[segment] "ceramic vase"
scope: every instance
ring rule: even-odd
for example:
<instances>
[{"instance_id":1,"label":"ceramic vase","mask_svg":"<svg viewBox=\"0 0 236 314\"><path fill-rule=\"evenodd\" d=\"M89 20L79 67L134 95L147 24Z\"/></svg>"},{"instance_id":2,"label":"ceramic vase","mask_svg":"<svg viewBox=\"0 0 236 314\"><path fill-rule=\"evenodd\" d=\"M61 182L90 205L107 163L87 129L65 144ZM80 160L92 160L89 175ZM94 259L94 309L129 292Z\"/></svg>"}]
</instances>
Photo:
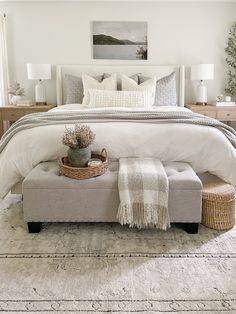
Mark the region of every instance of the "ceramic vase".
<instances>
[{"instance_id":1,"label":"ceramic vase","mask_svg":"<svg viewBox=\"0 0 236 314\"><path fill-rule=\"evenodd\" d=\"M89 160L90 158L91 160L91 151L89 147L85 147L87 148L69 148L68 151L68 159L71 166L76 167L86 167Z\"/></svg>"},{"instance_id":2,"label":"ceramic vase","mask_svg":"<svg viewBox=\"0 0 236 314\"><path fill-rule=\"evenodd\" d=\"M11 103L14 105L17 105L17 102L22 99L22 96L14 95L13 95L11 99Z\"/></svg>"}]
</instances>

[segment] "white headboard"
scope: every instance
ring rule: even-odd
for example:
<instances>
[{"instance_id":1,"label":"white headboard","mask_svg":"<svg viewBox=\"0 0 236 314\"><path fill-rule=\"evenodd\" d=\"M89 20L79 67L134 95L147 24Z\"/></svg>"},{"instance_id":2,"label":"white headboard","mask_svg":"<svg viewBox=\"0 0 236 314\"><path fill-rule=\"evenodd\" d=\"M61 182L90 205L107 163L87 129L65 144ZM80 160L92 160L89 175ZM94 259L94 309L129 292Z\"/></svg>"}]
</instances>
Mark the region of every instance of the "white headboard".
<instances>
[{"instance_id":1,"label":"white headboard","mask_svg":"<svg viewBox=\"0 0 236 314\"><path fill-rule=\"evenodd\" d=\"M177 97L179 106L184 106L185 82L185 70L184 66L173 66L151 65L140 65L134 64L136 65L57 65L56 68L57 95L57 106L64 104L64 97L63 93L64 89L64 78L65 74L80 76L84 73L91 75L98 75L102 73L124 73L128 75L132 75L137 73L141 73L145 76L154 77L154 76L158 79L169 74L174 71L176 72L177 82Z\"/></svg>"}]
</instances>

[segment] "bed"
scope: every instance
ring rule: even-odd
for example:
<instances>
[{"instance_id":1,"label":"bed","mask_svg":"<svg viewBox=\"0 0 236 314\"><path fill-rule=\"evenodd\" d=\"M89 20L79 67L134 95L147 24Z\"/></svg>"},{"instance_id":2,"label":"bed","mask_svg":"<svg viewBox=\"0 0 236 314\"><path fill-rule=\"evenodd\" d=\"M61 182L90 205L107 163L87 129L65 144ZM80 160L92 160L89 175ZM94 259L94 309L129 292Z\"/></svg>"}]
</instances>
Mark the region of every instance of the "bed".
<instances>
[{"instance_id":1,"label":"bed","mask_svg":"<svg viewBox=\"0 0 236 314\"><path fill-rule=\"evenodd\" d=\"M66 148L62 143L62 137L66 125L71 125L79 122L89 124L96 135L92 149L99 152L102 147L106 147L109 158L116 159L123 157L156 157L165 162L181 161L190 164L196 173L209 172L236 186L236 155L235 144L236 134L231 128L211 119L193 113L184 107L185 79L185 70L183 66L123 65L110 66L106 65L58 65L56 69L57 77L56 81L57 87L57 108L48 113L28 115L17 122L12 127L5 135L0 144L0 197L3 198L15 184L22 181L38 164L56 159L58 155L66 155ZM125 73L129 76L140 73L145 76L160 78L170 75L174 71L176 75L177 106L160 106L153 108L85 108L77 104L70 104L64 105L66 100L65 83L66 75L79 76L85 72L95 76L101 73Z\"/></svg>"}]
</instances>

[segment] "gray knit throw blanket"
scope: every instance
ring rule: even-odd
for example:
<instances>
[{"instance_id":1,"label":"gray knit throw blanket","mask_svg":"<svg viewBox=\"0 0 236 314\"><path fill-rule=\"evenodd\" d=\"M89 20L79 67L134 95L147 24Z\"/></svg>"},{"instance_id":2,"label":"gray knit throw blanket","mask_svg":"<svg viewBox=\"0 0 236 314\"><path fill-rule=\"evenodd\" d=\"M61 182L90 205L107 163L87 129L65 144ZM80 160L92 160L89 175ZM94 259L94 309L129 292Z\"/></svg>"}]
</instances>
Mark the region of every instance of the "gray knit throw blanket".
<instances>
[{"instance_id":1,"label":"gray knit throw blanket","mask_svg":"<svg viewBox=\"0 0 236 314\"><path fill-rule=\"evenodd\" d=\"M95 112L60 112L53 112L35 113L24 116L11 126L4 134L0 142L0 152L3 150L14 135L23 130L29 129L41 126L54 125L66 125L78 123L99 122L106 122L111 121L118 122L123 121L140 122L162 124L174 123L183 124L190 124L214 127L223 133L236 149L236 131L232 128L214 119L211 119L202 115L191 112L153 112L143 111L135 112L131 111L122 112L115 108L111 108L109 111L102 109Z\"/></svg>"},{"instance_id":2,"label":"gray knit throw blanket","mask_svg":"<svg viewBox=\"0 0 236 314\"><path fill-rule=\"evenodd\" d=\"M120 200L120 205L118 210L117 219L122 225L127 224L131 227L146 228L157 228L165 230L170 226L170 219L168 209L168 191L169 193L168 179L164 168L160 160L153 158L119 158L119 169L118 184Z\"/></svg>"}]
</instances>

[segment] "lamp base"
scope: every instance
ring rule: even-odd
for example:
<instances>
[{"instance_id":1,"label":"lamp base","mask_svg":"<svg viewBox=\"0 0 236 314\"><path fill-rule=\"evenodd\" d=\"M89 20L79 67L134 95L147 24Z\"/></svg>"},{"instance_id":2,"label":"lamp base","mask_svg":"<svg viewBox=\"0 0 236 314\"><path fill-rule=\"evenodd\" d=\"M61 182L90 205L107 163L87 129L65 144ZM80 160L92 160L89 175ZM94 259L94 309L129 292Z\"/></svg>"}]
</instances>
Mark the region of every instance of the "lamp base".
<instances>
[{"instance_id":1,"label":"lamp base","mask_svg":"<svg viewBox=\"0 0 236 314\"><path fill-rule=\"evenodd\" d=\"M206 106L207 104L207 102L196 102L196 105L202 106Z\"/></svg>"},{"instance_id":2,"label":"lamp base","mask_svg":"<svg viewBox=\"0 0 236 314\"><path fill-rule=\"evenodd\" d=\"M204 85L202 80L201 79L200 83L197 88L196 99L196 104L199 105L207 105L207 89L205 85Z\"/></svg>"},{"instance_id":3,"label":"lamp base","mask_svg":"<svg viewBox=\"0 0 236 314\"><path fill-rule=\"evenodd\" d=\"M47 105L47 103L45 102L36 102L36 105L42 106L43 105Z\"/></svg>"},{"instance_id":4,"label":"lamp base","mask_svg":"<svg viewBox=\"0 0 236 314\"><path fill-rule=\"evenodd\" d=\"M42 80L39 80L38 84L35 87L35 101L37 105L42 104L40 105L45 104L46 104L46 89L44 85L43 84Z\"/></svg>"}]
</instances>

